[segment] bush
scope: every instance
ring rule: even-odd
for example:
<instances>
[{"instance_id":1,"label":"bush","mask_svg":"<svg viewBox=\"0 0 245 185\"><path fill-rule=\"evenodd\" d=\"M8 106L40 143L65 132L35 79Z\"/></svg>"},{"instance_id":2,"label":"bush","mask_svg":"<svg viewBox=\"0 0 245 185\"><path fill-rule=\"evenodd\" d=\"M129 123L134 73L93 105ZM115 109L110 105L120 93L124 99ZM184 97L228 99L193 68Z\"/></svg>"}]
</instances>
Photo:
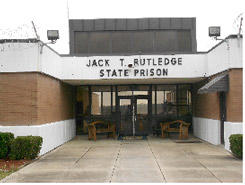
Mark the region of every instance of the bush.
<instances>
[{"instance_id":1,"label":"bush","mask_svg":"<svg viewBox=\"0 0 245 185\"><path fill-rule=\"evenodd\" d=\"M235 156L241 159L242 159L243 155L243 135L241 134L234 134L229 137L230 145L230 149Z\"/></svg>"},{"instance_id":2,"label":"bush","mask_svg":"<svg viewBox=\"0 0 245 185\"><path fill-rule=\"evenodd\" d=\"M9 132L0 132L0 159L7 158L8 154L9 154L10 148L11 143L14 138L14 134Z\"/></svg>"},{"instance_id":3,"label":"bush","mask_svg":"<svg viewBox=\"0 0 245 185\"><path fill-rule=\"evenodd\" d=\"M14 139L11 145L11 148L9 158L13 160L26 159L35 159L38 155L40 151L42 144L43 140L42 137L38 136L19 136L15 139Z\"/></svg>"}]
</instances>

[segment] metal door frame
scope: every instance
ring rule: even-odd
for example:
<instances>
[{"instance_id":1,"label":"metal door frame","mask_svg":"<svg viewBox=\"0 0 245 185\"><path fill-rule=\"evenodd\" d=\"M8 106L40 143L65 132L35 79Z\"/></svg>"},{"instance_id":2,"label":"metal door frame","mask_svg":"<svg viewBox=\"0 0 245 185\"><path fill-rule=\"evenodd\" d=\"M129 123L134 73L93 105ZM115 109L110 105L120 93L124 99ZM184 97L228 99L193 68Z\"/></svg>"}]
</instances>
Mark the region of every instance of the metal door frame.
<instances>
[{"instance_id":1,"label":"metal door frame","mask_svg":"<svg viewBox=\"0 0 245 185\"><path fill-rule=\"evenodd\" d=\"M137 120L137 100L140 99L146 99L148 101L147 106L147 114L148 118L150 116L149 111L150 113L149 108L149 95L127 95L123 96L117 96L118 101L119 105L119 112L120 110L120 100L123 99L130 99L131 101L131 105L133 109L132 120L133 128L132 126L133 130L133 136L135 136L135 124ZM119 122L120 120L119 125L121 125L121 120L120 118Z\"/></svg>"},{"instance_id":2,"label":"metal door frame","mask_svg":"<svg viewBox=\"0 0 245 185\"><path fill-rule=\"evenodd\" d=\"M119 105L119 110L118 108L120 116L119 115L118 123L119 121L118 126L119 124L118 128L119 130L118 131L119 135L121 135L120 131L121 125L122 124L121 121L122 121L121 116L122 118L121 109L121 103L120 105L122 99L123 100L130 100L130 106L133 107L133 101L132 97L126 96L119 96L117 97Z\"/></svg>"},{"instance_id":3,"label":"metal door frame","mask_svg":"<svg viewBox=\"0 0 245 185\"><path fill-rule=\"evenodd\" d=\"M221 141L220 139L221 144L224 144L224 123L226 120L226 96L225 92L220 92L219 95L220 112L220 137Z\"/></svg>"}]
</instances>

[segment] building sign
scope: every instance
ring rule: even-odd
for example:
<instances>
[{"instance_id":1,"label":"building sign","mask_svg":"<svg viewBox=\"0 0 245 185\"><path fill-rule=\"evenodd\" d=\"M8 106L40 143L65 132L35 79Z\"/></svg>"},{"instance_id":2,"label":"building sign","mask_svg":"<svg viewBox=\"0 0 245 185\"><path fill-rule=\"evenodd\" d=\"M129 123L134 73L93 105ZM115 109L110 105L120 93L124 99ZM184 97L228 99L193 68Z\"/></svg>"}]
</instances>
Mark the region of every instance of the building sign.
<instances>
[{"instance_id":1,"label":"building sign","mask_svg":"<svg viewBox=\"0 0 245 185\"><path fill-rule=\"evenodd\" d=\"M177 66L182 66L183 62L183 58L181 57L136 57L138 58L130 57L131 58L127 57L128 58L122 57L120 57L116 59L118 60L113 60L113 61L109 58L104 58L88 59L86 66L89 70L93 69L97 71L100 78L126 78L131 77L135 78L142 77L164 77L169 75L169 70L174 67Z\"/></svg>"},{"instance_id":2,"label":"building sign","mask_svg":"<svg viewBox=\"0 0 245 185\"><path fill-rule=\"evenodd\" d=\"M181 78L193 78L202 77L206 75L206 71L208 66L206 60L206 56L198 54L176 54L174 55L141 55L119 56L97 56L67 57L61 58L64 60L60 63L62 70L62 79L81 80L90 80L121 79L142 79Z\"/></svg>"}]
</instances>

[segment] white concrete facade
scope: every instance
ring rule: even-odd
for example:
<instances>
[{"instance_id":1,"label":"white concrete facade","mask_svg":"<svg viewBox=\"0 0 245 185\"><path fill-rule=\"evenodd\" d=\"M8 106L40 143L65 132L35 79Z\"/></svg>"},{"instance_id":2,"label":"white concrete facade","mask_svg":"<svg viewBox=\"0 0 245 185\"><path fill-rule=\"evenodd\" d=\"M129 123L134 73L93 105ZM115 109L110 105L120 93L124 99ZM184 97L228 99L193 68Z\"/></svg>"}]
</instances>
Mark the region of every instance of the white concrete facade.
<instances>
[{"instance_id":1,"label":"white concrete facade","mask_svg":"<svg viewBox=\"0 0 245 185\"><path fill-rule=\"evenodd\" d=\"M230 145L229 138L231 134L243 134L243 123L241 122L225 122L224 125L224 139L225 149L230 151Z\"/></svg>"},{"instance_id":2,"label":"white concrete facade","mask_svg":"<svg viewBox=\"0 0 245 185\"><path fill-rule=\"evenodd\" d=\"M62 75L63 73L62 80L76 80L80 79L87 80L125 79L146 79L153 78L157 79L162 78L196 78L205 77L206 73L205 66L205 58L203 55L189 54L178 54L174 55L143 55L121 56L102 56L80 57L62 57ZM94 61L98 62L100 60L102 65L105 60L107 60L109 66L93 66L88 67L87 64ZM122 70L122 74L122 75L113 76L111 71L109 77L106 70L116 70L114 71ZM157 69L165 69L169 72L166 76L156 74ZM178 61L178 59L182 61L178 64L177 62L173 64L169 61L174 60ZM148 74L141 75L140 72L141 70L145 71L148 70ZM154 70L155 74L150 74L150 69ZM140 60L146 64L144 65L140 65ZM165 65L164 59L168 60L167 65ZM137 61L138 65L134 65L135 60ZM127 71L127 75L123 74L126 69ZM103 70L103 77L101 74L101 70ZM129 68L130 63L133 67Z\"/></svg>"},{"instance_id":3,"label":"white concrete facade","mask_svg":"<svg viewBox=\"0 0 245 185\"><path fill-rule=\"evenodd\" d=\"M193 117L193 134L197 137L201 139L211 143L215 145L217 145L221 144L221 139L220 132L221 134L220 128L221 130L220 124L220 120L209 119L207 118Z\"/></svg>"},{"instance_id":4,"label":"white concrete facade","mask_svg":"<svg viewBox=\"0 0 245 185\"><path fill-rule=\"evenodd\" d=\"M43 142L41 150L39 155L42 155L46 153L59 146L75 137L76 133L76 126L74 118L69 120L66 120L55 122L40 125L30 126L0 126L0 132L11 132L13 133L15 137L20 136L26 136L30 135L35 136L40 136L43 138Z\"/></svg>"},{"instance_id":5,"label":"white concrete facade","mask_svg":"<svg viewBox=\"0 0 245 185\"><path fill-rule=\"evenodd\" d=\"M220 120L206 119L208 118L193 117L193 134L197 137L201 139L211 143L215 145L217 145L221 144L221 125ZM230 145L229 138L231 134L243 134L243 123L239 122L224 122L224 143L225 149L230 151Z\"/></svg>"},{"instance_id":6,"label":"white concrete facade","mask_svg":"<svg viewBox=\"0 0 245 185\"><path fill-rule=\"evenodd\" d=\"M91 80L104 81L108 79L120 79L124 80L137 79L174 79L178 78L182 79L189 78L204 78L223 71L234 68L243 68L242 55L242 47L243 39L230 38L225 42L223 42L209 52L193 54L154 55L140 55L118 56L61 56L42 43L41 42L35 43L4 43L0 45L1 50L0 53L0 72L40 72L64 81L75 81L77 80L82 81ZM133 75L135 70L140 70L151 69L155 70L164 68L168 70L168 74L163 76L153 75L140 75L140 73ZM116 76L100 76L100 69L105 70L109 69L122 70L128 70L128 75ZM94 60L101 60L103 61L108 60L109 65L88 67L86 64ZM181 60L181 64L173 64L164 65L164 58L172 59L173 58ZM134 59L139 60L144 59L146 60L145 65L134 65ZM158 63L159 57L163 62ZM147 59L151 59L149 66ZM129 63L133 65L132 67L128 67ZM120 58L124 60L122 65ZM152 61L152 59L154 59L154 65Z\"/></svg>"}]
</instances>

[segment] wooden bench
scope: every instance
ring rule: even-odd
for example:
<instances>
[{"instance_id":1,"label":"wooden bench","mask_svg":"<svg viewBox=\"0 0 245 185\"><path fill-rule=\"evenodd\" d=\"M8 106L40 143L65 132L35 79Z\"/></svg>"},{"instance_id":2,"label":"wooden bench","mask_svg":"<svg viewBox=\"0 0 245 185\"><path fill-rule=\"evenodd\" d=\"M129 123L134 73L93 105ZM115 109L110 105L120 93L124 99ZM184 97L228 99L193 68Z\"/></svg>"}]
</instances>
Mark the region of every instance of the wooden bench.
<instances>
[{"instance_id":1,"label":"wooden bench","mask_svg":"<svg viewBox=\"0 0 245 185\"><path fill-rule=\"evenodd\" d=\"M95 121L89 124L88 125L88 138L89 140L93 138L95 142L96 140L96 134L99 133L105 133L109 134L107 135L109 138L110 134L114 139L116 136L116 129L115 124L109 123L110 122L100 121Z\"/></svg>"},{"instance_id":2,"label":"wooden bench","mask_svg":"<svg viewBox=\"0 0 245 185\"><path fill-rule=\"evenodd\" d=\"M176 121L161 123L160 122L161 130L161 134L163 139L166 135L167 134L168 136L170 132L178 132L179 134L179 139L187 139L188 137L188 129L190 125L190 123L187 123L181 120L176 120ZM175 124L179 125L176 127L170 127L174 125L174 124L177 125Z\"/></svg>"}]
</instances>

